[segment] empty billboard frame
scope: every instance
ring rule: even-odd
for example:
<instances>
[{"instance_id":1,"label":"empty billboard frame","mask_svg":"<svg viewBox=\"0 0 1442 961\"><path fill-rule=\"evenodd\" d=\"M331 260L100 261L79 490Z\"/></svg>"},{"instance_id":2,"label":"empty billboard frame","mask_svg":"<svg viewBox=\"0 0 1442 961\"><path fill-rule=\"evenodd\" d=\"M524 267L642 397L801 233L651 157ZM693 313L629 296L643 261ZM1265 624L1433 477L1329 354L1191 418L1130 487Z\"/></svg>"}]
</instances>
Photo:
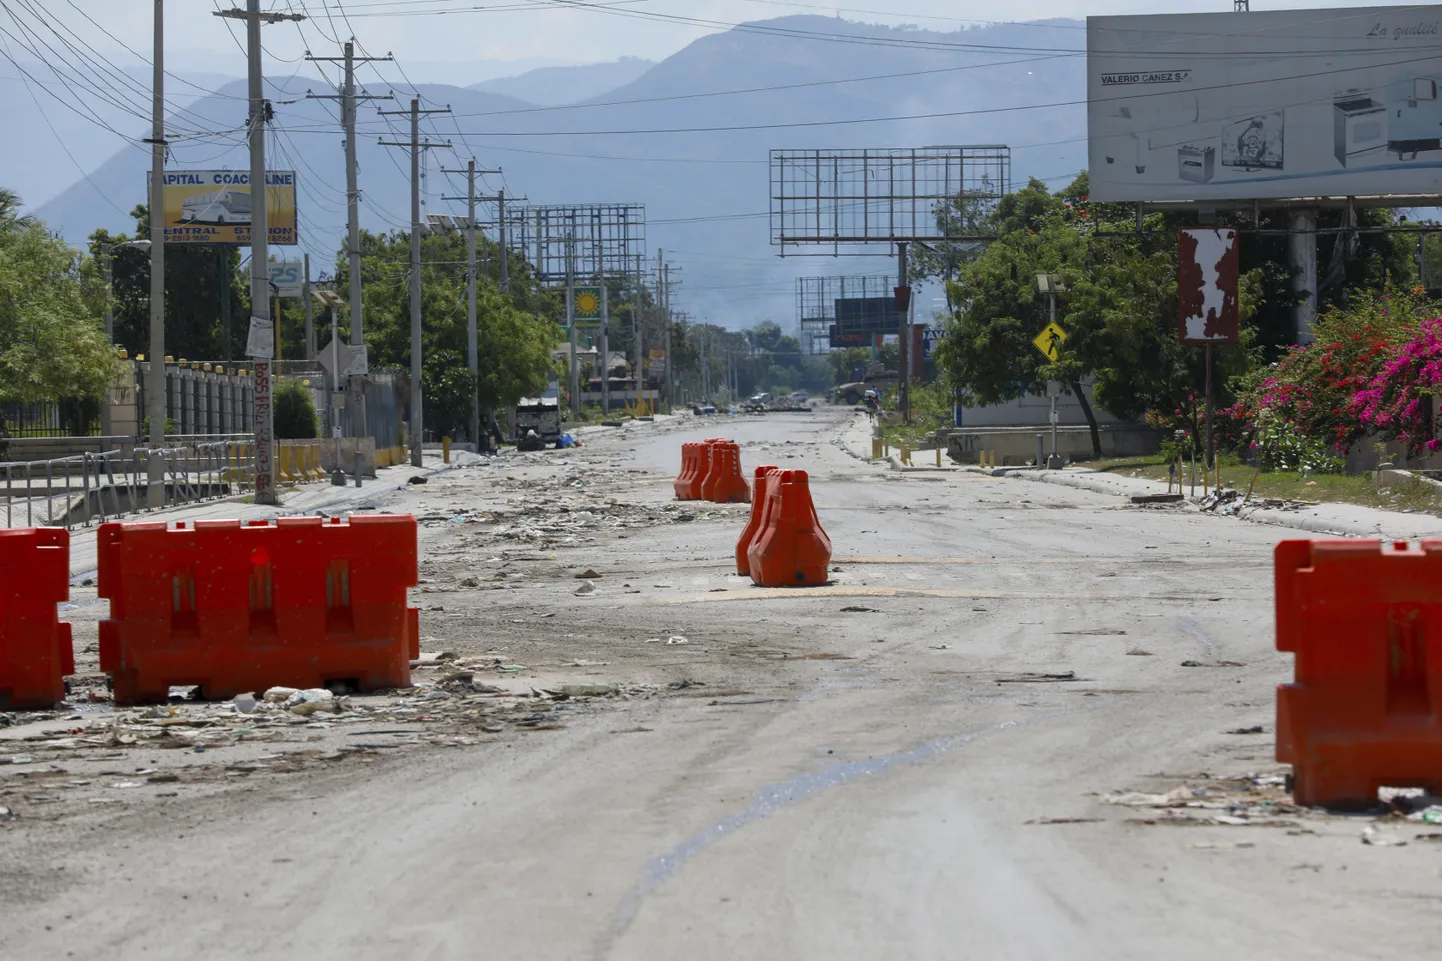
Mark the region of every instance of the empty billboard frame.
<instances>
[{"instance_id":1,"label":"empty billboard frame","mask_svg":"<svg viewBox=\"0 0 1442 961\"><path fill-rule=\"evenodd\" d=\"M568 253L573 276L581 280L607 275L616 276L635 275L646 254L645 225L645 207L641 204L616 203L612 204L563 204L508 207L506 211L507 245L531 261L540 282L551 284L564 283L567 276Z\"/></svg>"},{"instance_id":2,"label":"empty billboard frame","mask_svg":"<svg viewBox=\"0 0 1442 961\"><path fill-rule=\"evenodd\" d=\"M1335 197L1437 196L1442 168L1442 5L1202 14L1168 14L1087 18L1088 145L1092 201L1153 202L1256 201Z\"/></svg>"},{"instance_id":3,"label":"empty billboard frame","mask_svg":"<svg viewBox=\"0 0 1442 961\"><path fill-rule=\"evenodd\" d=\"M770 152L770 239L785 256L789 248L831 246L830 254L840 254L845 246L991 239L978 223L1011 188L1011 148L1001 145L860 149L777 149ZM969 198L965 217L947 216L947 206L961 197Z\"/></svg>"}]
</instances>

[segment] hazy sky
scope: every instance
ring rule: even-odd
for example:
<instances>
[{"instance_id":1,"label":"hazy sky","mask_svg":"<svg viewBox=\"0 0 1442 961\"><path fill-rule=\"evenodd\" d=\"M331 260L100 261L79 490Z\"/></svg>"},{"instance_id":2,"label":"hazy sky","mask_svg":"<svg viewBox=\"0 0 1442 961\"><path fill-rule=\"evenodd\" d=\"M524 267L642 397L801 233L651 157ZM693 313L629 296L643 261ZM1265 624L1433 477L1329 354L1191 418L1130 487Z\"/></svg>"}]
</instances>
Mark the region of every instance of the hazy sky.
<instances>
[{"instance_id":1,"label":"hazy sky","mask_svg":"<svg viewBox=\"0 0 1442 961\"><path fill-rule=\"evenodd\" d=\"M307 48L320 55L352 34L372 53L394 52L404 70L413 67L425 74L415 81L473 82L510 71L479 68L478 61L518 61L593 62L628 56L662 59L698 37L734 23L797 14L840 15L848 19L950 30L987 23L1003 10L1009 20L1112 14L1231 10L1232 0L1093 0L1085 4L1067 0L1016 0L1003 4L960 0L846 0L840 7L817 0L609 0L585 3L568 0L262 0L262 8L307 13L309 22L265 27L265 45L275 57L266 72L278 72ZM215 3L225 7L235 0L168 0L166 18L168 58L175 68L241 74L243 67L238 48L226 32L227 21L243 43L240 23L214 17ZM43 5L120 63L129 59L116 40L148 56L152 40L152 4L143 0L22 0ZM1356 0L1285 3L1252 0L1252 10L1358 6ZM84 22L79 9L117 39Z\"/></svg>"}]
</instances>

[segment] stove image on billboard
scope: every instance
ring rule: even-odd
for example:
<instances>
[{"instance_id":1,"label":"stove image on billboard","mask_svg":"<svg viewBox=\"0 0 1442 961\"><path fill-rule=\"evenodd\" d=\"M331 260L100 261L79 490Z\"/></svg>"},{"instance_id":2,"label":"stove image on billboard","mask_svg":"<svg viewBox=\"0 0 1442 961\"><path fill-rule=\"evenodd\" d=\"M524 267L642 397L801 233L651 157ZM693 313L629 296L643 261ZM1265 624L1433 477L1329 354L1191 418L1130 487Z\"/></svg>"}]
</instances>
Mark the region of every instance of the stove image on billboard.
<instances>
[{"instance_id":1,"label":"stove image on billboard","mask_svg":"<svg viewBox=\"0 0 1442 961\"><path fill-rule=\"evenodd\" d=\"M1245 120L1228 124L1224 128L1221 140L1221 162L1224 167L1239 168L1246 170L1283 170L1284 114L1280 109L1253 116Z\"/></svg>"}]
</instances>

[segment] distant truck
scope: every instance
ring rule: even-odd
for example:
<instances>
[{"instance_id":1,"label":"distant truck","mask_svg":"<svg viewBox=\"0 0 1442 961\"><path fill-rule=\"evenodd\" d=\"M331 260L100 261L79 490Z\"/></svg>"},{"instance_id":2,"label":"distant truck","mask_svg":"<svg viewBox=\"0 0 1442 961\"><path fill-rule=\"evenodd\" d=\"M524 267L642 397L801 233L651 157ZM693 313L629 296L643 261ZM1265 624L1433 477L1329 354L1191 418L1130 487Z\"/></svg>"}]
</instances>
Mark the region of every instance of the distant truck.
<instances>
[{"instance_id":1,"label":"distant truck","mask_svg":"<svg viewBox=\"0 0 1442 961\"><path fill-rule=\"evenodd\" d=\"M518 449L524 451L539 450L548 445L560 446L562 431L562 417L558 398L523 398L516 404L514 422L514 439Z\"/></svg>"}]
</instances>

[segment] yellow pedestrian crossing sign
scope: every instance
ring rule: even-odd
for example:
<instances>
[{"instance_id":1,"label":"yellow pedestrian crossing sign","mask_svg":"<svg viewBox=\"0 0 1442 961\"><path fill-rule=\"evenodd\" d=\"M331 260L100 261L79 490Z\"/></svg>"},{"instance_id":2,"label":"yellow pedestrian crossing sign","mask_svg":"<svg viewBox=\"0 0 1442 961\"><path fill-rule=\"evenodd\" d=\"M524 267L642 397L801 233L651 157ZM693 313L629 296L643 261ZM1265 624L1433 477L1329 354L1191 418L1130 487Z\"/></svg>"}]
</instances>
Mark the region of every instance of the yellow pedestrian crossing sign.
<instances>
[{"instance_id":1,"label":"yellow pedestrian crossing sign","mask_svg":"<svg viewBox=\"0 0 1442 961\"><path fill-rule=\"evenodd\" d=\"M1068 335L1054 320L1032 341L1035 347L1053 362L1057 360L1060 347L1066 340Z\"/></svg>"}]
</instances>

